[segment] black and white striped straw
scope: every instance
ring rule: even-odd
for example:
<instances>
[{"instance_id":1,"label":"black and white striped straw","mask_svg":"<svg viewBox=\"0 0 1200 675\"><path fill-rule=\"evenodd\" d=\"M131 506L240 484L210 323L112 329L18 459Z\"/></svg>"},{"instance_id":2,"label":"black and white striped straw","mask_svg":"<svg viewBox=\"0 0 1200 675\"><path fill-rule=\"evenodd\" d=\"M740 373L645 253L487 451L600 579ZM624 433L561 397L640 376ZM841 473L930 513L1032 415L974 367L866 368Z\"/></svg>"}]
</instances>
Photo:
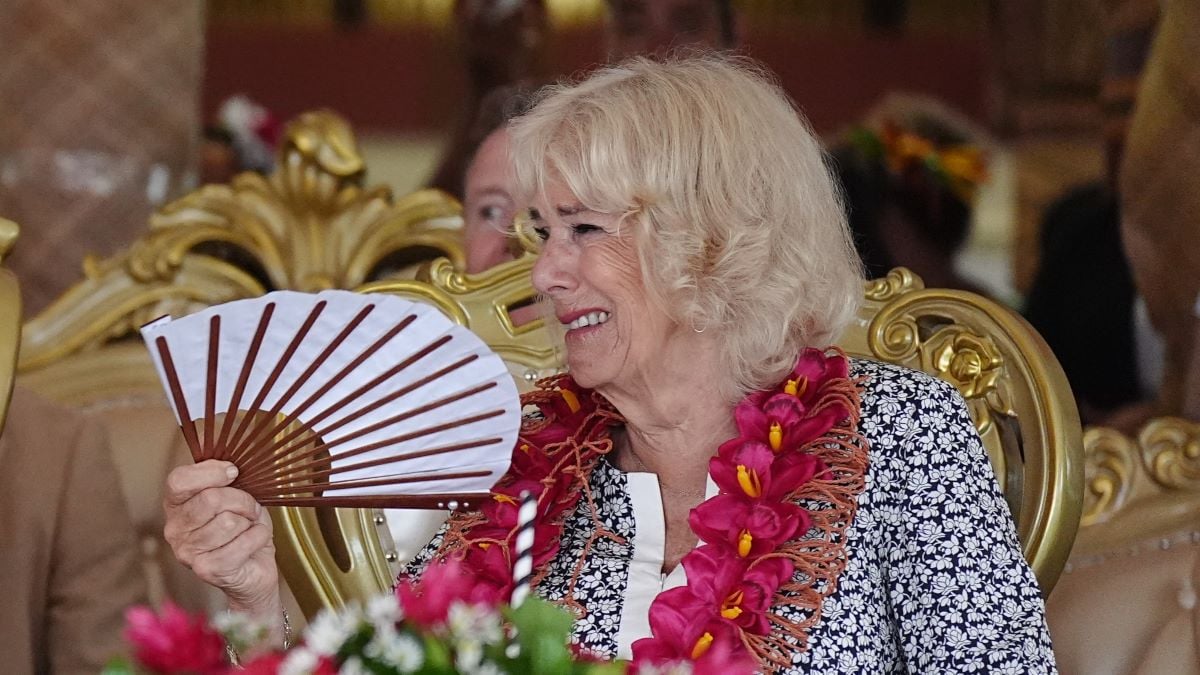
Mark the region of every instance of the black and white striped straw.
<instances>
[{"instance_id":1,"label":"black and white striped straw","mask_svg":"<svg viewBox=\"0 0 1200 675\"><path fill-rule=\"evenodd\" d=\"M535 519L537 507L537 496L528 491L523 491L520 496L521 500L518 515L517 530L515 542L513 573L514 586L511 597L511 605L515 607L519 606L529 594L532 575L532 551L534 540Z\"/></svg>"}]
</instances>

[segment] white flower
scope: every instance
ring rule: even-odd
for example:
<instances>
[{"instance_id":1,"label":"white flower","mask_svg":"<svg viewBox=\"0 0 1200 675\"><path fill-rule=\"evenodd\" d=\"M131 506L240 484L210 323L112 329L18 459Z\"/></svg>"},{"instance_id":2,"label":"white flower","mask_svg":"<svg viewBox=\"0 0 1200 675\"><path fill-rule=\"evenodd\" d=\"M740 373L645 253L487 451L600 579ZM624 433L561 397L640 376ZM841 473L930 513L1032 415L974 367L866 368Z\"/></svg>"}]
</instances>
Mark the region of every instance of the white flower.
<instances>
[{"instance_id":1,"label":"white flower","mask_svg":"<svg viewBox=\"0 0 1200 675\"><path fill-rule=\"evenodd\" d=\"M481 605L471 605L457 601L449 607L447 614L447 627L452 637L456 640L474 641L485 645L499 643L503 637L502 623L499 614L492 609Z\"/></svg>"},{"instance_id":2,"label":"white flower","mask_svg":"<svg viewBox=\"0 0 1200 675\"><path fill-rule=\"evenodd\" d=\"M394 594L386 593L377 596L368 601L365 612L367 617L377 628L382 625L393 625L403 618L399 602Z\"/></svg>"},{"instance_id":3,"label":"white flower","mask_svg":"<svg viewBox=\"0 0 1200 675\"><path fill-rule=\"evenodd\" d=\"M312 651L304 647L301 647L291 650L280 664L278 672L279 675L311 675L317 668L319 661L318 655Z\"/></svg>"},{"instance_id":4,"label":"white flower","mask_svg":"<svg viewBox=\"0 0 1200 675\"><path fill-rule=\"evenodd\" d=\"M473 640L466 640L459 642L456 646L456 651L455 664L458 670L462 672L473 672L480 666L483 659L483 647L481 643Z\"/></svg>"},{"instance_id":5,"label":"white flower","mask_svg":"<svg viewBox=\"0 0 1200 675\"><path fill-rule=\"evenodd\" d=\"M503 671L494 663L490 661L485 661L475 668L464 672L470 675L503 675Z\"/></svg>"},{"instance_id":6,"label":"white flower","mask_svg":"<svg viewBox=\"0 0 1200 675\"><path fill-rule=\"evenodd\" d=\"M338 671L339 675L371 675L371 671L368 670L359 658L355 656L350 656L341 666Z\"/></svg>"},{"instance_id":7,"label":"white flower","mask_svg":"<svg viewBox=\"0 0 1200 675\"><path fill-rule=\"evenodd\" d=\"M221 633L225 640L240 652L244 652L258 645L265 640L269 633L267 625L263 622L241 613L226 611L218 614L214 617L212 623L214 628Z\"/></svg>"},{"instance_id":8,"label":"white flower","mask_svg":"<svg viewBox=\"0 0 1200 675\"><path fill-rule=\"evenodd\" d=\"M356 632L361 624L361 618L358 614L357 608L352 606L340 614L329 610L322 610L313 621L305 632L305 641L307 646L316 653L322 655L334 655L348 638Z\"/></svg>"},{"instance_id":9,"label":"white flower","mask_svg":"<svg viewBox=\"0 0 1200 675\"><path fill-rule=\"evenodd\" d=\"M385 626L376 630L374 635L364 648L364 653L369 657L396 667L402 673L414 672L423 665L424 659L423 647L419 641L410 635L398 633L393 626Z\"/></svg>"}]
</instances>

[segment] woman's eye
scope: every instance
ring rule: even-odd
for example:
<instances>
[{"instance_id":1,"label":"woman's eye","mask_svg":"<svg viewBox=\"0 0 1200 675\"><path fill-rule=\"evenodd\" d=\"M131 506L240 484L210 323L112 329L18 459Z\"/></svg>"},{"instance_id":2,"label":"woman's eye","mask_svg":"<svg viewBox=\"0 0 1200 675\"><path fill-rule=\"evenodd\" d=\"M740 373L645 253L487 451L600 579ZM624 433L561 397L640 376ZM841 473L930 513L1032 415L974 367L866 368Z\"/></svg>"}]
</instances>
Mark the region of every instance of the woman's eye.
<instances>
[{"instance_id":1,"label":"woman's eye","mask_svg":"<svg viewBox=\"0 0 1200 675\"><path fill-rule=\"evenodd\" d=\"M572 232L575 234L584 234L602 231L602 228L596 225L584 223L571 225Z\"/></svg>"},{"instance_id":2,"label":"woman's eye","mask_svg":"<svg viewBox=\"0 0 1200 675\"><path fill-rule=\"evenodd\" d=\"M549 229L544 226L535 226L531 229L539 240L544 241L548 240L549 234Z\"/></svg>"},{"instance_id":3,"label":"woman's eye","mask_svg":"<svg viewBox=\"0 0 1200 675\"><path fill-rule=\"evenodd\" d=\"M481 217L487 220L496 220L503 216L503 210L497 206L486 206L481 208L479 212Z\"/></svg>"}]
</instances>

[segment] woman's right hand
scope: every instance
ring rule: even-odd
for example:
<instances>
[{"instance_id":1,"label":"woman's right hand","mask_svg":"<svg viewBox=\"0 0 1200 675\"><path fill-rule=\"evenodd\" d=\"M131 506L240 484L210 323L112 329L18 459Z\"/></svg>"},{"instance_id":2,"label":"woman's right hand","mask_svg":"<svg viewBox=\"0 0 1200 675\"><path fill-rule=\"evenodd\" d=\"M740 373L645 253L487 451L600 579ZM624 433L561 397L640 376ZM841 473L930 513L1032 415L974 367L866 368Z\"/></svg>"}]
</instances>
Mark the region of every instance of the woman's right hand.
<instances>
[{"instance_id":1,"label":"woman's right hand","mask_svg":"<svg viewBox=\"0 0 1200 675\"><path fill-rule=\"evenodd\" d=\"M229 609L265 619L279 614L281 604L270 515L248 493L229 486L237 476L237 468L228 461L208 460L196 464L177 467L167 476L164 500L166 520L164 534L176 558L205 582L222 590L229 600Z\"/></svg>"}]
</instances>

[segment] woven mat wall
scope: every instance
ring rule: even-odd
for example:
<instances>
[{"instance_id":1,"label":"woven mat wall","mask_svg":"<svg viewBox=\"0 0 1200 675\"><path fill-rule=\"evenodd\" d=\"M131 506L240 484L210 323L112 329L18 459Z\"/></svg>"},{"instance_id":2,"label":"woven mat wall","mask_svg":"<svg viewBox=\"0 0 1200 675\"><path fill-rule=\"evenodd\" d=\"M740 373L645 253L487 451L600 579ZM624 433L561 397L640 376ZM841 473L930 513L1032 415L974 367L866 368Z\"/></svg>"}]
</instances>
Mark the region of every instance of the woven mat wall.
<instances>
[{"instance_id":1,"label":"woven mat wall","mask_svg":"<svg viewBox=\"0 0 1200 675\"><path fill-rule=\"evenodd\" d=\"M193 179L188 175L199 138L199 91L203 51L203 0L2 0L0 8L0 214L18 222L23 231L10 262L21 282L28 317L80 278L85 254L109 255L144 230L149 212L164 199L177 196Z\"/></svg>"}]
</instances>

